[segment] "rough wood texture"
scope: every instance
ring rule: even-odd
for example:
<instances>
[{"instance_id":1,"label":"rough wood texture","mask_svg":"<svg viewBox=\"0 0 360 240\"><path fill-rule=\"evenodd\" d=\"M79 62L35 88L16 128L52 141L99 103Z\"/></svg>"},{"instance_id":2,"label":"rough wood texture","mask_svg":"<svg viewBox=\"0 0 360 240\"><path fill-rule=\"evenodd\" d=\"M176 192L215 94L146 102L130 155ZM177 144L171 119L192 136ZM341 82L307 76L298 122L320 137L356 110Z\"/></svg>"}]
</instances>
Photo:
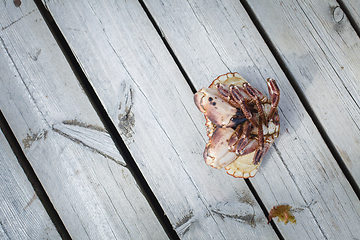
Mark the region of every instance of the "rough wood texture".
<instances>
[{"instance_id":1,"label":"rough wood texture","mask_svg":"<svg viewBox=\"0 0 360 240\"><path fill-rule=\"evenodd\" d=\"M207 139L203 116L193 102L193 94L166 46L170 47L173 54L196 89L206 86L219 75L230 71L239 72L256 88L267 93L265 78L271 77L277 80L281 91L279 111L281 122L280 136L267 154L259 171L250 181L268 211L275 205L291 204L297 225L276 223L281 235L286 239L352 239L360 237L360 202L289 82L296 81L324 130L335 146L355 180L359 183L359 100L360 86L357 80L360 70L359 39L335 1L249 1L249 5L278 52L291 79L287 79L250 18L239 0L206 0L172 1L151 0L137 1L42 1L53 17L83 70L177 233L183 239L278 239L244 180L230 177L226 173L206 166L202 155ZM138 188L126 166L78 83L37 9L31 1L24 1L18 6L11 1L0 3L0 107L70 234L75 239L133 239L166 238L164 232ZM358 25L359 0L345 2ZM161 30L158 34L147 14ZM6 232L0 229L0 236Z\"/></svg>"},{"instance_id":2,"label":"rough wood texture","mask_svg":"<svg viewBox=\"0 0 360 240\"><path fill-rule=\"evenodd\" d=\"M281 122L281 129L280 136L275 142L274 146L265 157L264 163L256 177L251 180L261 199L269 210L273 205L288 204L295 208L297 225L276 224L286 239L300 238L317 239L356 238L360 233L358 228L360 211L359 201L302 105L291 86L240 3L236 0L220 1L189 1L185 3L172 3L153 0L145 0L146 5L160 28L161 32L192 82L197 89L206 86L220 74L230 71L236 71L243 75L253 86L266 92L265 78L272 77L278 81L281 92L279 111ZM261 6L266 13L257 13L261 16L272 15L272 19L262 18L267 24L266 29L272 29L271 24L275 27L286 24L275 20L283 13L274 14L273 0L266 3L258 1L257 6ZM296 20L297 24L291 25L291 29L272 30L272 36L282 36L289 32L297 32L303 20ZM340 115L334 113L333 127L338 137L343 134L338 132ZM314 63L305 58L296 62L300 66L314 67ZM326 104L326 108L331 107L322 97L315 100L315 104ZM356 143L352 142L346 150L355 154ZM344 59L348 63L347 67L354 68L359 62L356 57L353 64ZM289 50L296 46L291 41L285 47ZM326 78L329 82L334 77L326 74ZM308 72L310 78L316 78L313 72ZM315 97L326 93L322 92L313 93ZM346 39L350 44L357 40ZM355 85L355 78L350 78ZM319 92L322 86L317 86ZM354 104L352 99L348 104ZM328 39L327 35L324 40Z\"/></svg>"},{"instance_id":3,"label":"rough wood texture","mask_svg":"<svg viewBox=\"0 0 360 240\"><path fill-rule=\"evenodd\" d=\"M204 164L202 154L207 139L203 126L204 122L203 115L199 113L193 102L193 94L139 3L135 1L122 2L101 2L95 1L76 1L65 4L58 1L47 2L47 6L101 100L113 122L117 127L139 167L180 237L186 239L232 239L277 238L271 226L266 224L266 218L243 180L232 178L219 171L215 171Z\"/></svg>"},{"instance_id":4,"label":"rough wood texture","mask_svg":"<svg viewBox=\"0 0 360 240\"><path fill-rule=\"evenodd\" d=\"M0 239L61 239L54 225L51 221L48 215L23 171L2 132L0 131L0 199L1 204L0 211Z\"/></svg>"},{"instance_id":5,"label":"rough wood texture","mask_svg":"<svg viewBox=\"0 0 360 240\"><path fill-rule=\"evenodd\" d=\"M310 2L286 1L275 1L264 3L260 1L248 1L251 6L290 72L306 98L310 106L338 152L346 166L360 186L360 167L359 154L360 132L360 83L358 79L360 74L360 40L336 1L319 0Z\"/></svg>"},{"instance_id":6,"label":"rough wood texture","mask_svg":"<svg viewBox=\"0 0 360 240\"><path fill-rule=\"evenodd\" d=\"M80 239L163 239L167 237L147 202L109 137L74 75L34 4L30 1L17 8L12 4L1 3L0 57L1 78L0 85L0 108L21 145L25 154L35 171L72 238ZM27 193L28 198L21 201L19 208L25 207L34 193ZM13 186L2 182L2 187L8 188ZM34 232L39 227L34 224ZM14 216L18 213L10 211Z\"/></svg>"},{"instance_id":7,"label":"rough wood texture","mask_svg":"<svg viewBox=\"0 0 360 240\"><path fill-rule=\"evenodd\" d=\"M343 1L344 5L346 6L350 13L352 17L355 21L358 31L360 28L360 0L351 0L347 1Z\"/></svg>"}]
</instances>

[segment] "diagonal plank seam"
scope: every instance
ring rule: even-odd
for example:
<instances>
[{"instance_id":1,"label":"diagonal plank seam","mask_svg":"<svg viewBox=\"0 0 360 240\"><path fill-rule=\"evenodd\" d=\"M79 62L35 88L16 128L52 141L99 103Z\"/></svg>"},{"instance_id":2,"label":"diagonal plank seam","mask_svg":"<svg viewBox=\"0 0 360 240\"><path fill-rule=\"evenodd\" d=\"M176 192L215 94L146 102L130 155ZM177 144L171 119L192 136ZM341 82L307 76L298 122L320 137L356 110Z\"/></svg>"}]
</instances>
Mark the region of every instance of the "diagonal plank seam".
<instances>
[{"instance_id":1,"label":"diagonal plank seam","mask_svg":"<svg viewBox=\"0 0 360 240\"><path fill-rule=\"evenodd\" d=\"M154 27L169 53L172 57L175 63L179 69L184 78L190 87L193 93L196 93L197 91L180 62L176 56L170 45L166 39L166 38L158 25L143 1L139 0L139 2L153 26ZM266 217L270 216L264 204L255 189L252 185L250 181L246 179L245 182L248 187L250 191L254 196L261 209ZM277 227L275 223L271 219L270 223L272 227L279 239L284 239L284 238Z\"/></svg>"},{"instance_id":2,"label":"diagonal plank seam","mask_svg":"<svg viewBox=\"0 0 360 240\"><path fill-rule=\"evenodd\" d=\"M254 197L260 206L266 217L267 218L269 217L269 213L257 192L249 179L244 179L248 187L252 193ZM271 223L270 224L274 230L276 234L279 238L281 240L285 239L282 235L280 231L274 221L271 219L269 223Z\"/></svg>"},{"instance_id":3,"label":"diagonal plank seam","mask_svg":"<svg viewBox=\"0 0 360 240\"><path fill-rule=\"evenodd\" d=\"M41 202L50 218L56 228L62 239L71 239L70 235L58 214L56 210L52 204L43 187L40 181L36 175L31 165L27 159L11 129L1 111L0 112L0 127L9 144L26 176L31 184L35 192L35 196L37 196ZM32 204L29 201L28 205Z\"/></svg>"},{"instance_id":4,"label":"diagonal plank seam","mask_svg":"<svg viewBox=\"0 0 360 240\"><path fill-rule=\"evenodd\" d=\"M197 92L196 88L194 86L191 81L186 72L180 63L173 50L172 50L163 33L159 27L156 23L154 19L151 15L145 4L142 0L139 0L139 2L141 6L145 12L150 21L153 25L154 29L155 29L162 40L166 48L169 52L176 64L180 71L190 87L193 93Z\"/></svg>"},{"instance_id":5,"label":"diagonal plank seam","mask_svg":"<svg viewBox=\"0 0 360 240\"><path fill-rule=\"evenodd\" d=\"M356 22L354 18L350 13L350 12L343 0L337 0L337 2L344 13L345 15L348 19L350 23L350 24L353 28L359 37L360 39L360 26L356 24Z\"/></svg>"},{"instance_id":6,"label":"diagonal plank seam","mask_svg":"<svg viewBox=\"0 0 360 240\"><path fill-rule=\"evenodd\" d=\"M134 160L132 156L108 115L100 100L93 89L81 67L57 25L49 12L41 0L33 0L44 19L54 38L57 42L60 48L63 53L80 84L82 86L92 105L114 142L118 150L125 161L129 170L132 174L144 196L153 210L157 218L170 239L179 239L168 218L165 214L158 201Z\"/></svg>"},{"instance_id":7,"label":"diagonal plank seam","mask_svg":"<svg viewBox=\"0 0 360 240\"><path fill-rule=\"evenodd\" d=\"M309 115L331 153L334 158L338 164L341 170L357 196L360 200L360 190L349 170L346 166L334 144L326 132L324 128L315 114L303 92L302 92L295 79L295 78L291 72L287 67L284 61L281 57L280 54L270 39L268 35L253 11L246 0L240 0L240 2L244 8L247 12L254 25L257 29L260 34L282 70L301 101L302 104Z\"/></svg>"},{"instance_id":8,"label":"diagonal plank seam","mask_svg":"<svg viewBox=\"0 0 360 240\"><path fill-rule=\"evenodd\" d=\"M321 233L324 238L325 239L329 239L326 236L326 235L320 224L318 222L314 213L310 207L311 203L307 203L306 198L304 197L302 192L300 188L299 188L297 184L296 186L298 189L298 191L302 197L305 203L306 203L310 213L313 217L313 218L316 223L316 224L321 232ZM290 172L286 163L283 158L281 153L278 148L274 144L274 148L281 160L288 172ZM290 176L295 183L294 177L291 173Z\"/></svg>"}]
</instances>

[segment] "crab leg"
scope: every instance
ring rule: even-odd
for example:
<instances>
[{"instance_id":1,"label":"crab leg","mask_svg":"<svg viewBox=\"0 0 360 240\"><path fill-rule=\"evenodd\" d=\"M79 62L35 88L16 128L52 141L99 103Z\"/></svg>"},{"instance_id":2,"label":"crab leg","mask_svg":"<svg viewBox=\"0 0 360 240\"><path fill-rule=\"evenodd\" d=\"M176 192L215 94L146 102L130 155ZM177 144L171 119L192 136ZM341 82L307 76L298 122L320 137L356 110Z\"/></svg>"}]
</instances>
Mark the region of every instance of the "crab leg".
<instances>
[{"instance_id":1,"label":"crab leg","mask_svg":"<svg viewBox=\"0 0 360 240\"><path fill-rule=\"evenodd\" d=\"M231 98L231 88L230 86L230 91L226 88L229 88L229 86L224 84L219 84L219 83L215 85L215 86L222 99L228 102L232 105L234 106L241 107L232 99Z\"/></svg>"},{"instance_id":2,"label":"crab leg","mask_svg":"<svg viewBox=\"0 0 360 240\"><path fill-rule=\"evenodd\" d=\"M258 149L257 149L254 157L253 162L255 165L259 163L261 160L264 154L264 137L262 125L262 120L260 117L259 121L258 132Z\"/></svg>"},{"instance_id":3,"label":"crab leg","mask_svg":"<svg viewBox=\"0 0 360 240\"><path fill-rule=\"evenodd\" d=\"M243 125L241 124L239 124L235 130L234 132L229 139L228 143L228 147L229 151L235 152L236 150L236 146L243 132Z\"/></svg>"},{"instance_id":4,"label":"crab leg","mask_svg":"<svg viewBox=\"0 0 360 240\"><path fill-rule=\"evenodd\" d=\"M253 162L254 164L258 164L260 161L261 163L261 161L263 157L270 148L273 142L274 142L274 138L272 137L268 137L265 143L264 142L264 147L262 151L258 153L255 154Z\"/></svg>"},{"instance_id":5,"label":"crab leg","mask_svg":"<svg viewBox=\"0 0 360 240\"><path fill-rule=\"evenodd\" d=\"M229 147L229 151L235 152L237 156L238 155L244 155L245 151L244 153L245 148L249 143L249 139L252 125L251 125L249 121L245 121L243 125L238 125L234 132L230 138L228 143Z\"/></svg>"},{"instance_id":6,"label":"crab leg","mask_svg":"<svg viewBox=\"0 0 360 240\"><path fill-rule=\"evenodd\" d=\"M232 86L234 85L230 86L230 91L235 101L242 111L247 119L251 122L250 123L256 126L258 125L255 119L245 101L245 99L243 95L241 93L238 86Z\"/></svg>"},{"instance_id":7,"label":"crab leg","mask_svg":"<svg viewBox=\"0 0 360 240\"><path fill-rule=\"evenodd\" d=\"M236 146L236 154L238 155L242 155L244 153L244 149L247 145L249 141L250 132L251 128L251 124L249 122L245 122L243 128L243 132Z\"/></svg>"},{"instance_id":8,"label":"crab leg","mask_svg":"<svg viewBox=\"0 0 360 240\"><path fill-rule=\"evenodd\" d=\"M230 95L229 91L225 88L226 85L218 83L215 86L217 90L220 94L224 100L229 101L230 101Z\"/></svg>"},{"instance_id":9,"label":"crab leg","mask_svg":"<svg viewBox=\"0 0 360 240\"><path fill-rule=\"evenodd\" d=\"M261 101L265 101L267 100L267 97L259 91L251 86L250 84L246 83L244 83L243 86L246 91L247 92L250 97L251 95L252 100L255 101L260 117L264 123L265 122L266 122L265 116L262 105L261 106ZM261 100L260 99L261 97Z\"/></svg>"},{"instance_id":10,"label":"crab leg","mask_svg":"<svg viewBox=\"0 0 360 240\"><path fill-rule=\"evenodd\" d=\"M271 78L268 78L267 80L268 90L270 95L271 103L271 108L268 115L268 120L273 118L273 117L275 113L279 102L280 90L275 80Z\"/></svg>"}]
</instances>

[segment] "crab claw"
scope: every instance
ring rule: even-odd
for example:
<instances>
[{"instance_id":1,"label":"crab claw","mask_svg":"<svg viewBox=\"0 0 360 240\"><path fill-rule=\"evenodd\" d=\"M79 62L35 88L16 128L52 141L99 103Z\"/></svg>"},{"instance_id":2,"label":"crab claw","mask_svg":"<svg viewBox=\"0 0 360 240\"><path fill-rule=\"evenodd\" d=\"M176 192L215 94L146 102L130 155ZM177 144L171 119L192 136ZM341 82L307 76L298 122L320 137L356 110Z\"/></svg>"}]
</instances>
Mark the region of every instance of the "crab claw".
<instances>
[{"instance_id":1,"label":"crab claw","mask_svg":"<svg viewBox=\"0 0 360 240\"><path fill-rule=\"evenodd\" d=\"M203 113L206 113L206 109L202 106L202 100L206 95L203 91L203 89L200 90L194 94L194 101L199 110Z\"/></svg>"},{"instance_id":2,"label":"crab claw","mask_svg":"<svg viewBox=\"0 0 360 240\"><path fill-rule=\"evenodd\" d=\"M209 142L206 146L204 153L204 157L206 164L219 169L228 165L236 159L237 157L236 153L234 152L229 151L228 142L234 131L232 128L219 128L218 126L214 132Z\"/></svg>"},{"instance_id":3,"label":"crab claw","mask_svg":"<svg viewBox=\"0 0 360 240\"><path fill-rule=\"evenodd\" d=\"M194 100L196 105L200 111L204 113L206 117L208 117L211 122L220 127L225 126L232 126L237 124L239 117L236 117L242 115L241 111L219 97L218 93L216 89L208 88L203 88L197 92L194 96Z\"/></svg>"},{"instance_id":4,"label":"crab claw","mask_svg":"<svg viewBox=\"0 0 360 240\"><path fill-rule=\"evenodd\" d=\"M253 177L257 172L261 161L255 165L253 161L255 156L256 150L258 146L258 141L255 139L250 140L242 150L241 154L229 150L229 140L234 136L235 130L231 128L216 128L209 142L206 146L204 153L204 157L206 164L219 169L223 167L227 170L228 174L234 176L234 177L245 178Z\"/></svg>"}]
</instances>

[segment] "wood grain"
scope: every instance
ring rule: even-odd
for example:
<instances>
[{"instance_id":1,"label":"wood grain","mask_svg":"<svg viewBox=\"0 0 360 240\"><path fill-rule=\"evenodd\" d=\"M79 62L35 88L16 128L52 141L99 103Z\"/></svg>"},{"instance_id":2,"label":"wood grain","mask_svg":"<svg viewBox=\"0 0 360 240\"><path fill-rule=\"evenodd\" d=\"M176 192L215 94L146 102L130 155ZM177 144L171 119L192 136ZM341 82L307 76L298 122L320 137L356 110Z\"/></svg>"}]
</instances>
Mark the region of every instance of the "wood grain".
<instances>
[{"instance_id":1,"label":"wood grain","mask_svg":"<svg viewBox=\"0 0 360 240\"><path fill-rule=\"evenodd\" d=\"M112 120L117 127L132 155L171 222L180 237L186 239L252 239L256 237L272 239L277 238L252 194L244 181L232 178L205 166L202 155L206 140L203 117L194 104L192 92L139 3L133 1L123 2L76 1L69 4L54 1L47 3L47 7L58 25Z\"/></svg>"},{"instance_id":2,"label":"wood grain","mask_svg":"<svg viewBox=\"0 0 360 240\"><path fill-rule=\"evenodd\" d=\"M34 190L23 171L2 132L0 131L0 186L0 200L1 204L0 213L0 220L1 224L0 237L2 239L61 239L55 227Z\"/></svg>"},{"instance_id":3,"label":"wood grain","mask_svg":"<svg viewBox=\"0 0 360 240\"><path fill-rule=\"evenodd\" d=\"M350 0L348 1L344 1L343 3L346 7L351 15L351 16L355 21L356 26L358 31L360 28L360 1L358 0Z\"/></svg>"},{"instance_id":4,"label":"wood grain","mask_svg":"<svg viewBox=\"0 0 360 240\"><path fill-rule=\"evenodd\" d=\"M335 148L358 185L360 185L360 167L358 146L360 142L360 83L357 79L360 73L360 39L336 1L325 1L320 0L309 3L305 3L294 1L281 2L277 1L260 5L257 1L248 2L254 11L283 60L316 116Z\"/></svg>"},{"instance_id":5,"label":"wood grain","mask_svg":"<svg viewBox=\"0 0 360 240\"><path fill-rule=\"evenodd\" d=\"M183 70L196 89L206 86L219 75L228 72L239 72L255 87L267 93L265 78L271 77L277 80L281 91L279 111L281 122L280 136L267 154L257 175L250 180L260 199L269 211L274 205L291 204L297 225L276 223L281 235L286 239L351 239L360 236L360 202L312 121L316 117L355 179L359 183L357 146L359 142L359 84L356 80L359 72L359 39L336 1L249 1L248 5L255 14L283 64L282 68L287 70L287 78L239 0L170 2L158 0L144 0L145 7L134 1L42 1L54 18L86 76L94 88L103 105L180 238L203 239L278 239L245 182L204 165L202 153L207 140L203 116L194 105L192 92L171 54L177 59ZM0 107L56 209L73 238L165 239L165 234L126 166L88 100L38 11L32 2L23 1L19 6L5 2L0 5ZM315 114L310 117L289 81L294 81ZM345 2L358 25L358 0ZM37 199L26 197L30 208ZM8 233L2 227L0 237ZM153 25L158 25L159 34ZM10 208L9 214L17 211Z\"/></svg>"},{"instance_id":6,"label":"wood grain","mask_svg":"<svg viewBox=\"0 0 360 240\"><path fill-rule=\"evenodd\" d=\"M115 147L82 89L40 14L32 2L23 3L19 8L4 2L0 4L2 14L0 18L2 29L0 33L0 66L1 70L0 93L0 108L21 145L25 154L72 238L81 239L166 239L167 237L149 205Z\"/></svg>"},{"instance_id":7,"label":"wood grain","mask_svg":"<svg viewBox=\"0 0 360 240\"><path fill-rule=\"evenodd\" d=\"M296 225L276 223L285 239L304 238L312 239L319 238L331 239L344 237L353 238L359 235L359 231L356 226L359 222L360 207L359 200L330 152L286 77L280 68L246 12L239 1L232 0L208 2L204 1L189 1L185 4L152 0L144 0L146 5L164 37L197 90L207 85L219 75L229 71L238 72L254 86L262 91L267 92L265 79L271 77L277 80L281 91L279 110L281 122L280 136L268 153L258 173L251 181L263 202L269 210L275 205L288 204L295 208ZM257 15L272 15L271 19L262 18L267 24L267 29L273 29L268 25L280 26L287 26L283 23L273 24L281 13L275 14L271 9L272 1L257 3L258 8L265 10ZM278 38L289 32L296 32L298 25L294 23L291 28L272 31L272 36L279 35ZM289 50L299 45L289 41L287 46L280 46ZM317 96L325 94L321 87L317 85L318 92L312 96ZM340 116L335 118L337 125L333 124L333 130L338 129ZM354 149L356 145L353 141L350 146ZM312 67L313 63L309 62L308 67ZM309 72L310 76L314 77L313 72ZM350 44L354 41L347 38ZM301 44L307 44L305 39Z\"/></svg>"}]
</instances>

